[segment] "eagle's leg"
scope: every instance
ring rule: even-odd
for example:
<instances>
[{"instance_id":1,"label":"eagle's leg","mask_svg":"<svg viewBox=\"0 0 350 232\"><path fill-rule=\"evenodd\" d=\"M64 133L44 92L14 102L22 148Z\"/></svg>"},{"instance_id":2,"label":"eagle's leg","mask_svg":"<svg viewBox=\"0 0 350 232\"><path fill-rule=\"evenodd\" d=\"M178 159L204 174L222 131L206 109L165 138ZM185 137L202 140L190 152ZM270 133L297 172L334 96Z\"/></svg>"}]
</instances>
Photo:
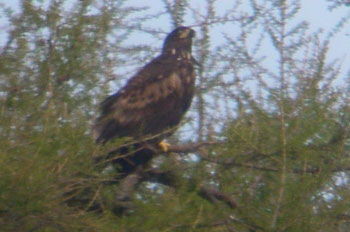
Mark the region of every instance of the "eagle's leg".
<instances>
[{"instance_id":1,"label":"eagle's leg","mask_svg":"<svg viewBox=\"0 0 350 232\"><path fill-rule=\"evenodd\" d=\"M157 145L160 147L160 148L162 152L168 152L170 145L170 144L164 141L164 140L162 141Z\"/></svg>"}]
</instances>

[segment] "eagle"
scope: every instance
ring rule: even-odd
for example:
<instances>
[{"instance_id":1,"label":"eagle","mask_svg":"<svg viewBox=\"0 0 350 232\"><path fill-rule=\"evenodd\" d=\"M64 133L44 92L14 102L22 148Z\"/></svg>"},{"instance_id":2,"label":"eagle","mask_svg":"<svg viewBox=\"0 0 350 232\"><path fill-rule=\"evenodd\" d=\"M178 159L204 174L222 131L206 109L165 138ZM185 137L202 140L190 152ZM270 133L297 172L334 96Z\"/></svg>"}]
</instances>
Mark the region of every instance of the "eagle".
<instances>
[{"instance_id":1,"label":"eagle","mask_svg":"<svg viewBox=\"0 0 350 232\"><path fill-rule=\"evenodd\" d=\"M99 144L104 144L113 139L125 137L131 137L135 139L150 138L151 143L155 144L161 142L165 137L170 135L179 124L183 116L189 108L194 95L195 87L195 66L197 63L192 54L192 41L195 35L195 31L188 27L180 26L167 35L163 44L162 53L148 63L132 77L127 81L126 85L114 94L106 98L101 104L101 114L93 128L93 134L95 141ZM145 162L152 157L149 155L143 155L149 157L135 157L142 156L142 151L132 157L126 163L131 166L135 166L141 162ZM163 150L167 149L162 142Z\"/></svg>"}]
</instances>

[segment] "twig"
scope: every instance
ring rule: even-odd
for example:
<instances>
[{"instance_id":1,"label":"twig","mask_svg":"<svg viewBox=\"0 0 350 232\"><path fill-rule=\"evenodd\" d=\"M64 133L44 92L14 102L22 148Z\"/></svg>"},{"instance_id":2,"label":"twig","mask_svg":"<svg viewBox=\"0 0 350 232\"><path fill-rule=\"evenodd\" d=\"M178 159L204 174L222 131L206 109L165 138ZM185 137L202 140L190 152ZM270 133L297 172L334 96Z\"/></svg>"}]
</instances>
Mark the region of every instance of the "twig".
<instances>
[{"instance_id":1,"label":"twig","mask_svg":"<svg viewBox=\"0 0 350 232\"><path fill-rule=\"evenodd\" d=\"M96 200L96 198L97 198L102 187L102 185L99 185L99 186L95 193L93 197L88 204L85 209L86 212L93 204Z\"/></svg>"}]
</instances>

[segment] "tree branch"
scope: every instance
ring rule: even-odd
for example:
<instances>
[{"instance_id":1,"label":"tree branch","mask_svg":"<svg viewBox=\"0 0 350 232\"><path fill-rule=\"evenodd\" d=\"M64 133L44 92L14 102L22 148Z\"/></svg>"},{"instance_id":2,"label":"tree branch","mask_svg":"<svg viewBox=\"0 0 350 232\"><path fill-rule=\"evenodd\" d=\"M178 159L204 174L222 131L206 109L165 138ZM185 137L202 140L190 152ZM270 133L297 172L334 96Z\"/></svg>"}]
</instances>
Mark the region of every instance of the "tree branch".
<instances>
[{"instance_id":1,"label":"tree branch","mask_svg":"<svg viewBox=\"0 0 350 232\"><path fill-rule=\"evenodd\" d=\"M236 202L227 194L223 193L217 189L212 187L211 188L207 187L201 187L198 193L201 196L205 199L209 201L214 204L217 204L218 201L222 201L223 202L231 208L236 208L237 206Z\"/></svg>"},{"instance_id":2,"label":"tree branch","mask_svg":"<svg viewBox=\"0 0 350 232\"><path fill-rule=\"evenodd\" d=\"M193 143L177 145L171 145L169 148L169 152L178 153L182 153L186 154L190 153L194 153L203 160L212 163L229 167L235 166L236 167L244 167L248 168L262 171L275 172L279 172L281 169L274 167L265 167L249 163L237 162L234 158L222 159L210 157L204 147L208 146L224 144L225 142L216 141L214 142L205 142ZM296 174L303 174L305 173L314 174L318 173L321 169L317 167L310 167L306 169L298 169L296 168L288 172ZM270 157L272 154L266 154L260 153L254 150L245 152L235 156L245 157L251 155L254 157ZM350 171L350 166L339 166L341 165L335 167L330 171L335 172L346 172ZM276 152L272 155L275 155L279 152Z\"/></svg>"},{"instance_id":3,"label":"tree branch","mask_svg":"<svg viewBox=\"0 0 350 232\"><path fill-rule=\"evenodd\" d=\"M170 146L168 151L170 152L179 153L188 153L195 152L199 151L202 147L216 145L224 144L227 142L223 141L215 141L213 142L204 142L192 143L177 145L172 145Z\"/></svg>"}]
</instances>

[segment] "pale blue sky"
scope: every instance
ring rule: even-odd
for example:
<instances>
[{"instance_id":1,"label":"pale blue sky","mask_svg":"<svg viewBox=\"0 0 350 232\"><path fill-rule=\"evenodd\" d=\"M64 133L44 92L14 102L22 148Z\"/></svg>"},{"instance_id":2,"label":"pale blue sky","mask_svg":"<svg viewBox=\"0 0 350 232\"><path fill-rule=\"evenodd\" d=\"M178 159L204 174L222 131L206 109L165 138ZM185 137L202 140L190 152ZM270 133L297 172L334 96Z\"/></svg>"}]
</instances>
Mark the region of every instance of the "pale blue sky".
<instances>
[{"instance_id":1,"label":"pale blue sky","mask_svg":"<svg viewBox=\"0 0 350 232\"><path fill-rule=\"evenodd\" d=\"M350 13L350 7L343 7L330 12L327 8L330 4L325 0L301 0L301 9L296 20L304 20L310 23L310 31L315 32L322 28L326 32L334 28L341 17L347 17ZM350 27L348 24L342 31L333 38L330 45L329 56L330 59L343 59L343 70L344 74L349 68L348 67L350 63ZM135 6L146 6L150 7L147 13L158 12L163 9L164 6L161 0L152 0L148 1L136 0L129 0L126 5ZM166 20L162 19L155 19L150 22L154 28L162 28L165 32L170 30L169 20ZM6 36L4 32L7 28L6 21L0 16L0 45L3 45L6 40ZM217 3L218 9L218 15L226 9L231 7L234 1L222 0ZM13 7L14 9L18 9L18 0L0 0L0 4ZM200 11L205 9L205 7L202 0L193 0L190 4ZM215 43L220 43L222 40L220 33L213 33L211 40ZM148 38L141 38L138 36L136 41L148 42ZM323 36L327 36L325 32ZM161 41L159 45L161 47Z\"/></svg>"},{"instance_id":2,"label":"pale blue sky","mask_svg":"<svg viewBox=\"0 0 350 232\"><path fill-rule=\"evenodd\" d=\"M328 5L327 0L301 0L301 9L298 15L295 19L295 24L304 20L309 23L309 33L316 32L320 30L324 31L321 37L325 38L327 34L339 21L343 17L349 16L350 12L350 7L342 7L331 12L327 9ZM343 61L342 63L341 78L338 80L337 85L344 85L344 78L349 71L350 57L350 42L349 40L350 28L348 24L332 40L328 54L327 60L339 59ZM150 34L140 33L136 32L134 37L129 39L127 43L136 44L152 44L159 52L165 35L154 37ZM162 0L151 0L147 1L141 0L130 0L126 3L131 6L149 6L149 9L139 14L152 14L165 9ZM267 68L275 71L278 66L276 62L277 60L275 49L272 49L271 44L266 43L263 47L262 52L266 59L263 64ZM221 25L220 30L213 30L210 38L213 48L224 41L223 37L221 33L229 32L232 34L238 34L233 27L227 28ZM172 29L169 20L166 15L161 18L157 18L147 22L146 26L168 32ZM121 75L124 81L136 72L143 65L138 64L135 66L121 67L117 67L121 74L126 73L126 75ZM4 44L6 40L6 32L7 27L6 22L1 16L0 11L0 46ZM219 14L232 7L232 2L236 2L229 0L219 0L217 14ZM7 6L11 6L15 9L18 9L18 4L19 0L0 0L0 4L4 4ZM194 0L190 2L196 10L204 11L203 0ZM113 86L109 93L116 92L118 87ZM254 84L248 83L250 89L256 89ZM214 105L218 103L208 100L208 104ZM192 24L191 18L186 23ZM272 81L269 85L277 84ZM241 2L250 2L244 0Z\"/></svg>"}]
</instances>

